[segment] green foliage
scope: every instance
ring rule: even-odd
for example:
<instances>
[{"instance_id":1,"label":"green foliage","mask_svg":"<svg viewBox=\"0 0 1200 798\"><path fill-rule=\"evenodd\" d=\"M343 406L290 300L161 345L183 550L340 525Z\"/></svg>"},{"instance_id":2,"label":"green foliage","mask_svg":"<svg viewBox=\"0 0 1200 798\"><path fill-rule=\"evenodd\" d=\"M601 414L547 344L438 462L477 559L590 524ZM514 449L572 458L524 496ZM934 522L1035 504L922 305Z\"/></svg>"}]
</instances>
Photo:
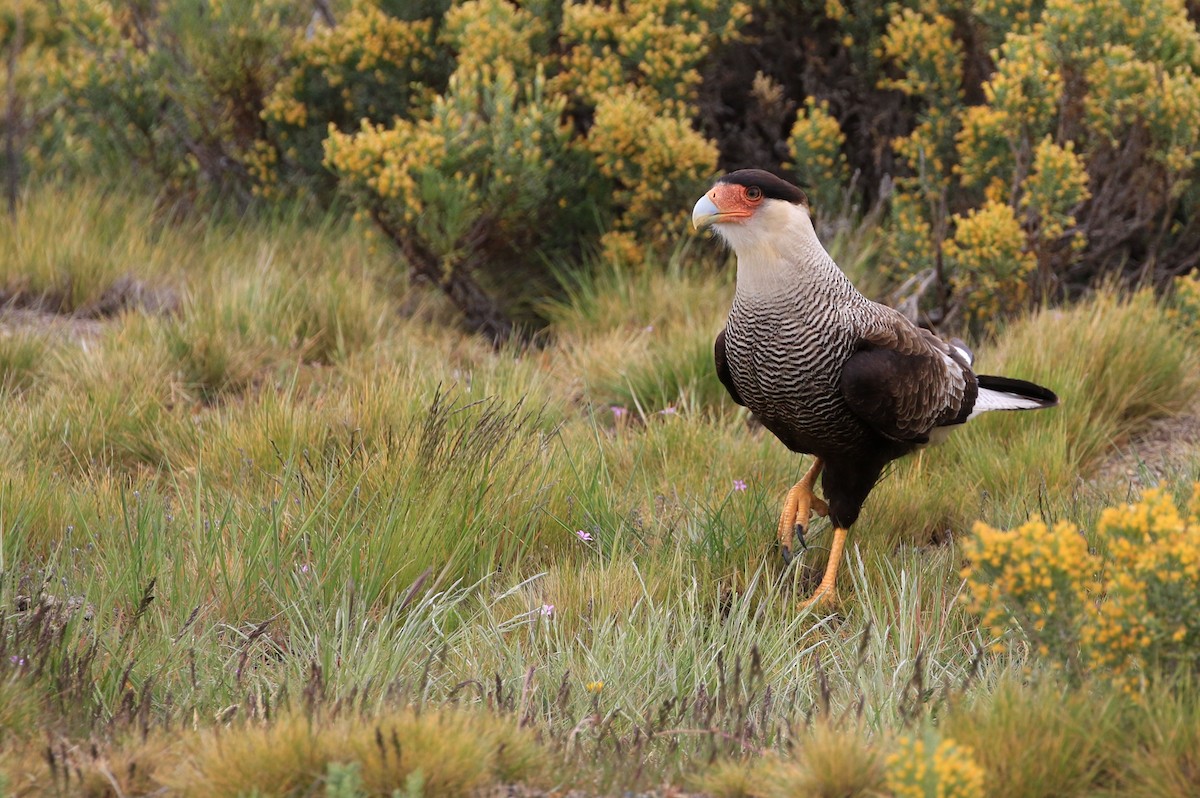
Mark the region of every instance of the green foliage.
<instances>
[{"instance_id":1,"label":"green foliage","mask_svg":"<svg viewBox=\"0 0 1200 798\"><path fill-rule=\"evenodd\" d=\"M207 185L247 198L252 184L247 167L261 148L263 99L280 74L282 45L305 16L294 3L279 0L263 3L177 2L113 5L92 0L65 1L59 25L70 34L56 80L72 112L62 116L65 137L79 145L63 149L62 158L87 173L133 167L151 172L170 192L186 196Z\"/></svg>"},{"instance_id":2,"label":"green foliage","mask_svg":"<svg viewBox=\"0 0 1200 798\"><path fill-rule=\"evenodd\" d=\"M1189 269L1200 237L1196 214L1196 130L1200 128L1200 104L1196 100L1198 35L1183 4L1106 0L1088 4L990 1L964 6L934 2L892 4L885 13L882 33L878 10L837 2L813 10L851 59L882 88L903 94L911 109L901 130L885 143L893 158L892 229L884 268L895 281L932 274L933 319L987 328L1040 293L1056 293L1118 270L1135 277ZM807 85L808 98L798 120L810 147L819 142L834 152L839 134L848 135L845 152L850 165L881 165L863 152L858 118L876 112L861 99ZM824 138L816 134L813 110L825 102L833 112ZM819 50L823 75L834 71L842 53Z\"/></svg>"},{"instance_id":3,"label":"green foliage","mask_svg":"<svg viewBox=\"0 0 1200 798\"><path fill-rule=\"evenodd\" d=\"M474 330L501 341L511 333L511 323L489 303L475 281L489 270L513 276L511 269L529 262L529 249L567 247L589 213L579 158L560 119L565 100L548 97L540 75L529 88L521 88L512 67L501 61L498 67L459 71L452 77L446 94L436 99L428 119L416 121L397 120L391 127L365 125L359 134L342 134L331 128L326 144L326 161L338 176L343 189L403 253L412 270L445 290Z\"/></svg>"}]
</instances>

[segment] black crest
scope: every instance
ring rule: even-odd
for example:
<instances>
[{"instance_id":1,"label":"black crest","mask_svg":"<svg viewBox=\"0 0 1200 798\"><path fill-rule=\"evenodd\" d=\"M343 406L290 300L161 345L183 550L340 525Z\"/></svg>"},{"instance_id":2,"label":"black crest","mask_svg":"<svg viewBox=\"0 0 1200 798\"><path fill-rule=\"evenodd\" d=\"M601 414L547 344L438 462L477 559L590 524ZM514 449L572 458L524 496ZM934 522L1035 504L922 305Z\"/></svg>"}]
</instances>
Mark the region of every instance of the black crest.
<instances>
[{"instance_id":1,"label":"black crest","mask_svg":"<svg viewBox=\"0 0 1200 798\"><path fill-rule=\"evenodd\" d=\"M809 205L808 198L802 190L787 181L761 169L743 169L728 174L720 178L717 182L737 185L758 187L765 197L789 202L805 206Z\"/></svg>"}]
</instances>

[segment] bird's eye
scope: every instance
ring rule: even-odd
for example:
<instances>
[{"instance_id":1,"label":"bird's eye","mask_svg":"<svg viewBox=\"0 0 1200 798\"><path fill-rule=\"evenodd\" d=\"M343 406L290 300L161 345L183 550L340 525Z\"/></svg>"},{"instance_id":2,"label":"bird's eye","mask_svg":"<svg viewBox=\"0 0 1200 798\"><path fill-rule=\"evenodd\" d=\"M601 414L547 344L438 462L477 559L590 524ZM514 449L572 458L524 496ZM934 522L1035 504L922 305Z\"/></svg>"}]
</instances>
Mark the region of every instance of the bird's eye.
<instances>
[{"instance_id":1,"label":"bird's eye","mask_svg":"<svg viewBox=\"0 0 1200 798\"><path fill-rule=\"evenodd\" d=\"M762 194L762 189L756 186L751 186L747 188L746 193L747 198L753 201L761 200Z\"/></svg>"}]
</instances>

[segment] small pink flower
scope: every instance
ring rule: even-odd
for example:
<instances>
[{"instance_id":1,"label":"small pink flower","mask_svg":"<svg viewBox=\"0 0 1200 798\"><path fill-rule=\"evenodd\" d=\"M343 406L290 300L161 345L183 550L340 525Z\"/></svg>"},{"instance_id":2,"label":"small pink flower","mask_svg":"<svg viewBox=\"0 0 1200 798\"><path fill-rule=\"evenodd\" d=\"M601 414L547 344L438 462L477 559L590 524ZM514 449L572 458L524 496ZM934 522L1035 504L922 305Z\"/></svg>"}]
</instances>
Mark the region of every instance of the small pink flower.
<instances>
[{"instance_id":1,"label":"small pink flower","mask_svg":"<svg viewBox=\"0 0 1200 798\"><path fill-rule=\"evenodd\" d=\"M584 530L577 530L575 534L580 540L585 542L589 542L593 540L593 538L591 534Z\"/></svg>"},{"instance_id":2,"label":"small pink flower","mask_svg":"<svg viewBox=\"0 0 1200 798\"><path fill-rule=\"evenodd\" d=\"M644 327L644 332L649 333L651 333L655 330L654 325L648 325Z\"/></svg>"},{"instance_id":3,"label":"small pink flower","mask_svg":"<svg viewBox=\"0 0 1200 798\"><path fill-rule=\"evenodd\" d=\"M301 573L308 573L310 569L310 565L307 563L303 563L299 569Z\"/></svg>"},{"instance_id":4,"label":"small pink flower","mask_svg":"<svg viewBox=\"0 0 1200 798\"><path fill-rule=\"evenodd\" d=\"M627 415L628 411L625 407L617 405L612 405L610 409L613 415L617 420L621 420Z\"/></svg>"},{"instance_id":5,"label":"small pink flower","mask_svg":"<svg viewBox=\"0 0 1200 798\"><path fill-rule=\"evenodd\" d=\"M674 415L677 413L677 409L673 406L669 406L665 408L659 412L664 415Z\"/></svg>"},{"instance_id":6,"label":"small pink flower","mask_svg":"<svg viewBox=\"0 0 1200 798\"><path fill-rule=\"evenodd\" d=\"M733 490L739 492L747 490L747 485L745 481L740 479L735 479L733 482Z\"/></svg>"},{"instance_id":7,"label":"small pink flower","mask_svg":"<svg viewBox=\"0 0 1200 798\"><path fill-rule=\"evenodd\" d=\"M552 604L543 604L540 610L540 614L544 617L553 617L555 610L555 606Z\"/></svg>"}]
</instances>

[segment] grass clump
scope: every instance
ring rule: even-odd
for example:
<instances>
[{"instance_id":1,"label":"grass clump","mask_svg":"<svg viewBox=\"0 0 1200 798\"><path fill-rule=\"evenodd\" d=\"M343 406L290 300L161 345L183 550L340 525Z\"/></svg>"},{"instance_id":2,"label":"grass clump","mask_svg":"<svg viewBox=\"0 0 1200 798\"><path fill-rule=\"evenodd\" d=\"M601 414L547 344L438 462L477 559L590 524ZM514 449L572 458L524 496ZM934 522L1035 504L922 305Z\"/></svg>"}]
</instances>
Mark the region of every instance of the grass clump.
<instances>
[{"instance_id":1,"label":"grass clump","mask_svg":"<svg viewBox=\"0 0 1200 798\"><path fill-rule=\"evenodd\" d=\"M281 717L268 726L241 726L201 736L182 759L177 770L163 781L180 795L236 798L250 792L267 797L304 795L326 783L339 766L357 765L363 793L370 795L402 794L416 784L428 795L463 798L491 784L537 780L546 764L545 754L529 732L518 729L513 721L489 714L444 708L418 712L407 708L372 718L345 718L322 722L299 716Z\"/></svg>"},{"instance_id":2,"label":"grass clump","mask_svg":"<svg viewBox=\"0 0 1200 798\"><path fill-rule=\"evenodd\" d=\"M988 698L955 709L944 719L944 732L971 749L983 770L988 798L1068 798L1094 795L1114 763L1115 749L1126 744L1113 741L1125 739L1119 730L1118 703L1103 695L1067 691L1050 680L1040 679L1031 684L1023 684L1014 677L1007 677Z\"/></svg>"},{"instance_id":3,"label":"grass clump","mask_svg":"<svg viewBox=\"0 0 1200 798\"><path fill-rule=\"evenodd\" d=\"M861 725L856 723L838 725L826 718L815 723L796 741L795 757L792 761L781 760L766 771L764 778L766 785L761 793L769 798L788 798L792 796L812 796L816 798L864 798L878 794L884 788L885 768L883 752L878 744L869 739Z\"/></svg>"},{"instance_id":4,"label":"grass clump","mask_svg":"<svg viewBox=\"0 0 1200 798\"><path fill-rule=\"evenodd\" d=\"M41 375L43 361L53 356L53 344L44 333L27 330L0 331L0 396L7 396L29 390L36 384Z\"/></svg>"},{"instance_id":5,"label":"grass clump","mask_svg":"<svg viewBox=\"0 0 1200 798\"><path fill-rule=\"evenodd\" d=\"M143 197L122 195L117 202L112 190L85 184L66 190L48 189L43 196L56 195L58 201L35 200L22 205L16 222L0 227L0 302L59 313L100 313L103 309L105 295L123 280L155 282L174 278L180 273L187 248L185 231L164 231L159 238L151 232L161 229L155 221L154 203Z\"/></svg>"}]
</instances>

